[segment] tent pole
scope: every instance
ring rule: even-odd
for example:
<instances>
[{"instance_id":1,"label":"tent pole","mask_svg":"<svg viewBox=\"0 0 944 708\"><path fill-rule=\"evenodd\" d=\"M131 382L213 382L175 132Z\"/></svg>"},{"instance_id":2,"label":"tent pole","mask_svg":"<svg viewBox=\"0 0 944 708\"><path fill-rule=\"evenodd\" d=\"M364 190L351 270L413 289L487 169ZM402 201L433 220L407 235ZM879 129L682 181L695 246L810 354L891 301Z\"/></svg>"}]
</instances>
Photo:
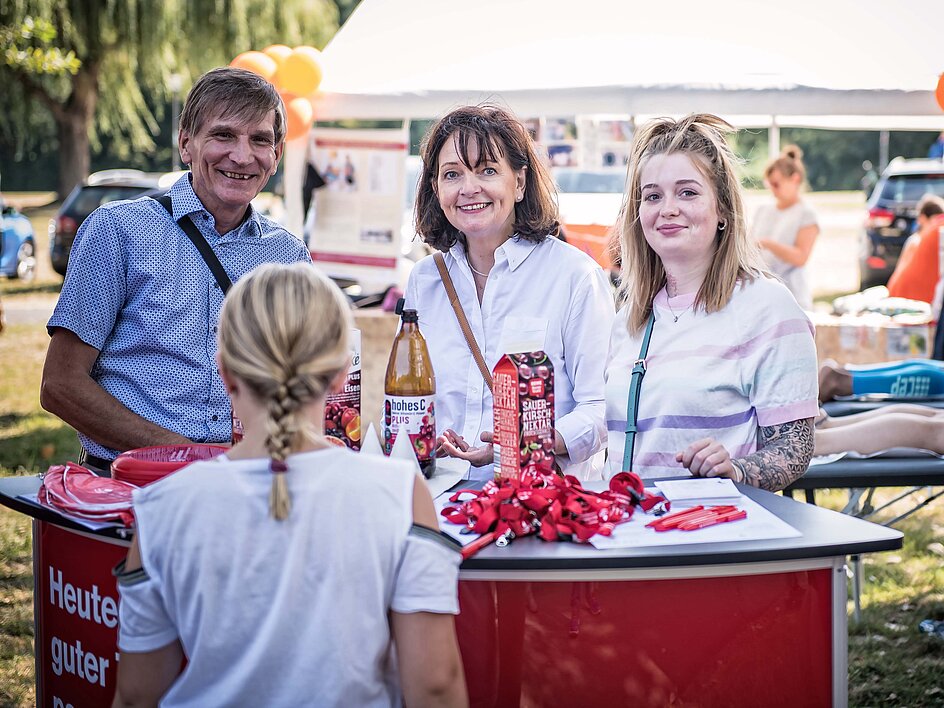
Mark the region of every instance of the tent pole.
<instances>
[{"instance_id":1,"label":"tent pole","mask_svg":"<svg viewBox=\"0 0 944 708\"><path fill-rule=\"evenodd\" d=\"M889 161L889 130L881 130L879 134L879 173L883 172Z\"/></svg>"},{"instance_id":2,"label":"tent pole","mask_svg":"<svg viewBox=\"0 0 944 708\"><path fill-rule=\"evenodd\" d=\"M771 116L771 121L768 130L768 155L770 160L776 159L780 153L780 127L775 116Z\"/></svg>"}]
</instances>

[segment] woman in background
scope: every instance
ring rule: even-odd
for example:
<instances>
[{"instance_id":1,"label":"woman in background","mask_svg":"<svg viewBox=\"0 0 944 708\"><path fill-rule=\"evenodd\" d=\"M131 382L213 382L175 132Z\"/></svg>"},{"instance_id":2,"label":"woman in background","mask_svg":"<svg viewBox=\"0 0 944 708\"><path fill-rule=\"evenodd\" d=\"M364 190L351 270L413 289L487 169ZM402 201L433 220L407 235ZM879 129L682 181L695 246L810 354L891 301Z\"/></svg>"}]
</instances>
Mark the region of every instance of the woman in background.
<instances>
[{"instance_id":1,"label":"woman in background","mask_svg":"<svg viewBox=\"0 0 944 708\"><path fill-rule=\"evenodd\" d=\"M813 451L813 418L816 414L816 360L812 324L783 284L767 276L756 246L747 238L736 161L724 137L733 128L716 116L698 114L678 120L660 119L644 125L635 135L631 149L624 214L621 226L623 306L614 322L606 378L608 436L607 477L629 469L645 478L676 476L686 470L696 477L726 477L770 490L783 489L805 472ZM643 371L635 417L630 410L632 370Z\"/></svg>"},{"instance_id":2,"label":"woman in background","mask_svg":"<svg viewBox=\"0 0 944 708\"><path fill-rule=\"evenodd\" d=\"M263 265L239 281L227 295L219 322L218 366L246 435L220 459L197 463L134 493L136 532L127 560L115 570L121 597L119 643L121 652L114 706L194 706L221 705L272 706L392 706L400 703L401 690L407 705L466 705L465 689L452 616L457 613L458 546L438 532L437 518L428 489L406 462L366 457L328 443L321 432L325 393L341 385L351 362L347 336L352 324L347 301L332 282L309 265Z\"/></svg>"},{"instance_id":3,"label":"woman in background","mask_svg":"<svg viewBox=\"0 0 944 708\"><path fill-rule=\"evenodd\" d=\"M802 150L793 144L784 148L780 156L769 164L765 171L765 182L775 198L775 203L761 206L754 217L752 235L763 250L767 252L767 260L770 270L784 281L802 308L808 311L812 309L812 296L806 273L806 265L820 231L814 211L799 197L807 174L802 159Z\"/></svg>"}]
</instances>

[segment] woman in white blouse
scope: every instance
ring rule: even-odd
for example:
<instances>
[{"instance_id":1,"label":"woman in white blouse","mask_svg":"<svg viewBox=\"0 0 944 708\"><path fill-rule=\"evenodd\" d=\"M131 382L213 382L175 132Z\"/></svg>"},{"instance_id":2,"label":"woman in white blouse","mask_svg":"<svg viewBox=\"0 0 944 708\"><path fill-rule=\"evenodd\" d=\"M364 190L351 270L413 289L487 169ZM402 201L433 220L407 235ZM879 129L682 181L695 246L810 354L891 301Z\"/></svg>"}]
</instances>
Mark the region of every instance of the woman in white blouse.
<instances>
[{"instance_id":1,"label":"woman in white blouse","mask_svg":"<svg viewBox=\"0 0 944 708\"><path fill-rule=\"evenodd\" d=\"M589 256L556 238L560 228L552 181L526 129L509 111L488 105L458 108L439 120L425 136L422 148L423 168L417 192L416 227L424 241L442 253L462 307L489 372L504 353L543 349L554 363L556 433L555 454L565 472L586 479L600 476L606 433L603 374L610 326L614 315L613 291L604 272ZM437 453L470 461L476 478L492 475L492 397L458 323L432 255L419 262L412 271L406 291L406 307L417 308L437 379Z\"/></svg>"}]
</instances>

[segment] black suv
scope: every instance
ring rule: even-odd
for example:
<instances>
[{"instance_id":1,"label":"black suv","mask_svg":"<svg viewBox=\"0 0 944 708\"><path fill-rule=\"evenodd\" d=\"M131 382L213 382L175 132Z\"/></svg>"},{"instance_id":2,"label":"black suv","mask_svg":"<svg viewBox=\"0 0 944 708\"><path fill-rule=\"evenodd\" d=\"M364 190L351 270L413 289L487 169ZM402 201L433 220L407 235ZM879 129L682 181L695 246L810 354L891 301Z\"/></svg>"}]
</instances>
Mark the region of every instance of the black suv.
<instances>
[{"instance_id":1,"label":"black suv","mask_svg":"<svg viewBox=\"0 0 944 708\"><path fill-rule=\"evenodd\" d=\"M914 233L918 202L926 193L944 197L944 159L908 159L896 158L888 166L875 186L866 204L868 210L860 255L860 289L886 284L896 265L904 243Z\"/></svg>"},{"instance_id":2,"label":"black suv","mask_svg":"<svg viewBox=\"0 0 944 708\"><path fill-rule=\"evenodd\" d=\"M53 269L60 275L65 275L72 245L77 231L87 216L102 204L111 201L133 199L143 196L155 196L165 193L182 173L149 173L128 169L115 169L92 173L84 184L76 187L64 201L56 217L49 222L50 255Z\"/></svg>"}]
</instances>

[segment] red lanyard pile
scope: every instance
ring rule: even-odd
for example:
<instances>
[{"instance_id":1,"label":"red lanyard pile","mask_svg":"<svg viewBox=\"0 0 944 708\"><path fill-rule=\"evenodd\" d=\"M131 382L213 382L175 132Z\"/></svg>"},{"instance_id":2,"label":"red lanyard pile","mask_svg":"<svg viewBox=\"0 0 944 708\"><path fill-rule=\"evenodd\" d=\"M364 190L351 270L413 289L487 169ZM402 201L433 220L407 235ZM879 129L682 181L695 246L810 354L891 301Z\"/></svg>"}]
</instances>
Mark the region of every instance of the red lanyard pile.
<instances>
[{"instance_id":1,"label":"red lanyard pile","mask_svg":"<svg viewBox=\"0 0 944 708\"><path fill-rule=\"evenodd\" d=\"M481 490L462 490L452 495L449 501L459 505L444 508L441 513L448 521L465 526L471 532L484 535L463 549L463 557L468 557L493 541L503 547L513 538L537 533L542 540L586 542L595 534L610 535L615 525L629 520L638 504L645 512L660 503L668 504L663 497L646 493L640 478L632 472L622 472L612 478L606 491L594 492L583 489L578 478L528 471L518 480L508 479L487 482Z\"/></svg>"}]
</instances>

